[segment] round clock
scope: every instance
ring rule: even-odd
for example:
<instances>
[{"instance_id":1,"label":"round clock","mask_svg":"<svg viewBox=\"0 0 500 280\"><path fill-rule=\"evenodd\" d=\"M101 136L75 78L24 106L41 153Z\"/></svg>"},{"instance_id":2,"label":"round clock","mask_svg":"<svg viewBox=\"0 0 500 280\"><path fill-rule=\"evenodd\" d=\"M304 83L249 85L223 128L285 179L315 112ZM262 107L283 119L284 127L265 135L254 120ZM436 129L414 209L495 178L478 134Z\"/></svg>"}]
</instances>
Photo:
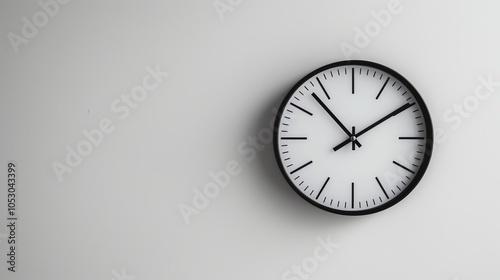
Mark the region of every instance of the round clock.
<instances>
[{"instance_id":1,"label":"round clock","mask_svg":"<svg viewBox=\"0 0 500 280\"><path fill-rule=\"evenodd\" d=\"M314 71L297 83L284 99L277 116L274 133L274 145L277 162L284 176L293 189L307 201L318 207L331 212L348 215L360 215L378 212L394 205L408 195L416 186L425 172L429 163L433 146L433 130L430 115L419 93L405 78L393 70L380 64L364 61L344 61L328 65Z\"/></svg>"}]
</instances>

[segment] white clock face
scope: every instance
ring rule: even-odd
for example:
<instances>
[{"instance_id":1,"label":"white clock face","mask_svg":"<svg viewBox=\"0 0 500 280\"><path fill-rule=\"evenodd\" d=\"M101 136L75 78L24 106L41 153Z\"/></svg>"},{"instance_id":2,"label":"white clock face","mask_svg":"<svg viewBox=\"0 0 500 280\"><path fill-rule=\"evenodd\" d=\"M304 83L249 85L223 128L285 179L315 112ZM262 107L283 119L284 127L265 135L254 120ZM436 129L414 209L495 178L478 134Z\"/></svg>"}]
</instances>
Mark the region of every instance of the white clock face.
<instances>
[{"instance_id":1,"label":"white clock face","mask_svg":"<svg viewBox=\"0 0 500 280\"><path fill-rule=\"evenodd\" d=\"M276 156L282 172L289 183L301 196L311 203L323 209L340 214L357 215L373 213L388 208L401 200L414 188L424 174L430 159L433 144L431 119L423 100L413 86L399 74L389 68L375 63L363 61L345 61L325 66L308 75L295 86L283 101L276 121L274 141Z\"/></svg>"}]
</instances>

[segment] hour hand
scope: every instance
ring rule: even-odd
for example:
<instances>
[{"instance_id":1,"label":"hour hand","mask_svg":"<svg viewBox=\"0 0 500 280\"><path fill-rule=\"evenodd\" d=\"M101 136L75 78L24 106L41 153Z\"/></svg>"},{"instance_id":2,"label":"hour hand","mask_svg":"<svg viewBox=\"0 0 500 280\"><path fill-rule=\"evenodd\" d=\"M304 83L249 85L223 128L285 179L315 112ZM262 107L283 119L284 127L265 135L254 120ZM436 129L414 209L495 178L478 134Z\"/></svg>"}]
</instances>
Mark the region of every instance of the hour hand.
<instances>
[{"instance_id":1,"label":"hour hand","mask_svg":"<svg viewBox=\"0 0 500 280\"><path fill-rule=\"evenodd\" d=\"M347 135L348 136L350 140L348 141L352 141L359 147L363 146L353 137L353 136L350 132L335 115L321 100L315 93L312 93L313 98L318 102L321 106L340 127Z\"/></svg>"}]
</instances>

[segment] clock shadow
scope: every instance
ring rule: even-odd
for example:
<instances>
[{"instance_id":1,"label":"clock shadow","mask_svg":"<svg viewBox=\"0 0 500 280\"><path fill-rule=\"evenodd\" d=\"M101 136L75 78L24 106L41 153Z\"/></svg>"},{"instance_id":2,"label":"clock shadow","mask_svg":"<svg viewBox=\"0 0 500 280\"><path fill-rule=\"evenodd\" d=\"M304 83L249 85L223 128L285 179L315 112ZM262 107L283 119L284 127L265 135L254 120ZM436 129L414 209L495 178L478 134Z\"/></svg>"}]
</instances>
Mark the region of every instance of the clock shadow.
<instances>
[{"instance_id":1,"label":"clock shadow","mask_svg":"<svg viewBox=\"0 0 500 280\"><path fill-rule=\"evenodd\" d=\"M257 187L273 200L275 211L281 215L281 222L289 223L297 227L310 227L329 230L359 221L368 216L348 216L340 215L323 210L309 203L296 193L288 183L279 169L276 159L273 142L266 145L266 148L257 155L255 167L266 184ZM291 86L278 94L258 115L253 131L260 131L264 128L268 128L271 119L274 118L286 94Z\"/></svg>"}]
</instances>

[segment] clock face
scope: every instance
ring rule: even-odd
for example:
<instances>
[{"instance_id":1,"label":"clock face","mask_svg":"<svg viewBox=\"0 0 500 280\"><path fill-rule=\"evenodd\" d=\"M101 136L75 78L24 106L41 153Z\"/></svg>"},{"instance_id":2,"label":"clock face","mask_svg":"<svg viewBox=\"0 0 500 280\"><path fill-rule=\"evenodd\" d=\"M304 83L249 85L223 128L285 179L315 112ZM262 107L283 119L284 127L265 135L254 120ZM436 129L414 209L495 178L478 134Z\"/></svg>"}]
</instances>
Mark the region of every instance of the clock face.
<instances>
[{"instance_id":1,"label":"clock face","mask_svg":"<svg viewBox=\"0 0 500 280\"><path fill-rule=\"evenodd\" d=\"M338 214L359 215L377 212L394 205L410 193L421 179L428 165L431 156L433 143L433 133L430 115L422 99L414 87L403 77L387 67L367 61L344 61L325 66L309 74L297 84L284 99L277 116L274 135L274 144L277 161L283 174L293 189L309 202L321 208Z\"/></svg>"}]
</instances>

